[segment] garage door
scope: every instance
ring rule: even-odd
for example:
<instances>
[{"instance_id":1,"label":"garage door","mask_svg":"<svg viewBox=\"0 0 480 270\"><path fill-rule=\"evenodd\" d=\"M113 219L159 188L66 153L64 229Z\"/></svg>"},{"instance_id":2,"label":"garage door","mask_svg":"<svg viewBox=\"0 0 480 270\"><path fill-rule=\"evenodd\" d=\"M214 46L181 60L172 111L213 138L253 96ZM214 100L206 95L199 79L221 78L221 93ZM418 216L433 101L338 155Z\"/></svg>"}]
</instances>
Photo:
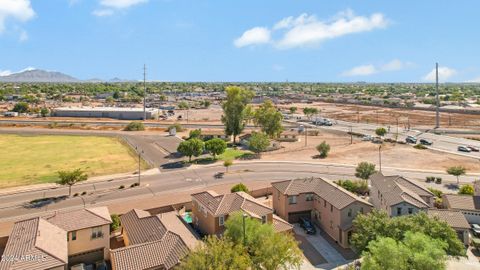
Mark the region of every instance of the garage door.
<instances>
[{"instance_id":1,"label":"garage door","mask_svg":"<svg viewBox=\"0 0 480 270\"><path fill-rule=\"evenodd\" d=\"M95 262L104 260L104 250L103 248L101 249L92 250L90 251L81 253L69 256L68 261L69 261L69 265L74 265L80 263L95 263Z\"/></svg>"},{"instance_id":2,"label":"garage door","mask_svg":"<svg viewBox=\"0 0 480 270\"><path fill-rule=\"evenodd\" d=\"M311 217L311 211L304 211L300 212L295 212L289 213L288 218L288 222L291 223L298 223L300 217L304 217L310 219Z\"/></svg>"}]
</instances>

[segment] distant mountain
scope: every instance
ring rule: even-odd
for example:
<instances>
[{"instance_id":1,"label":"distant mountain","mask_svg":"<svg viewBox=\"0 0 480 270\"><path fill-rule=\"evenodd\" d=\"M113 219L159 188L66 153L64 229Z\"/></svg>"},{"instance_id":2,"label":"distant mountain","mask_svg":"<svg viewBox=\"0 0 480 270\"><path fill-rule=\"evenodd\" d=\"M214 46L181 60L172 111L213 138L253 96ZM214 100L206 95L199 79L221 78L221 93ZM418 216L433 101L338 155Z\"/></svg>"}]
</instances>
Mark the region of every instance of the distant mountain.
<instances>
[{"instance_id":1,"label":"distant mountain","mask_svg":"<svg viewBox=\"0 0 480 270\"><path fill-rule=\"evenodd\" d=\"M68 75L64 74L60 72L48 71L37 69L31 69L16 73L5 76L0 76L0 82L80 82L80 80Z\"/></svg>"}]
</instances>

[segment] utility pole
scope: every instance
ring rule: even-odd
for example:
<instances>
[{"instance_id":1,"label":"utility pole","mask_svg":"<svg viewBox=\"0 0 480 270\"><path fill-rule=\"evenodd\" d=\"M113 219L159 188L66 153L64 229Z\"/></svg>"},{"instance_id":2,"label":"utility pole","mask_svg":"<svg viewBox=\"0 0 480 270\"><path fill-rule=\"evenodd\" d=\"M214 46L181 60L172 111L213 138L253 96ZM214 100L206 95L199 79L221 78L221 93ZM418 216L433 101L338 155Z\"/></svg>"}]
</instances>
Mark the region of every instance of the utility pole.
<instances>
[{"instance_id":1,"label":"utility pole","mask_svg":"<svg viewBox=\"0 0 480 270\"><path fill-rule=\"evenodd\" d=\"M135 148L138 154L138 185L140 185L141 177L141 155L143 152L143 150L138 149L137 145Z\"/></svg>"},{"instance_id":2,"label":"utility pole","mask_svg":"<svg viewBox=\"0 0 480 270\"><path fill-rule=\"evenodd\" d=\"M307 131L307 126L306 124L304 129L305 135L305 147L307 147L307 143L308 131L307 133L308 129Z\"/></svg>"},{"instance_id":3,"label":"utility pole","mask_svg":"<svg viewBox=\"0 0 480 270\"><path fill-rule=\"evenodd\" d=\"M146 120L147 116L146 118L146 65L144 64L143 80L144 88L143 106L143 120Z\"/></svg>"},{"instance_id":4,"label":"utility pole","mask_svg":"<svg viewBox=\"0 0 480 270\"><path fill-rule=\"evenodd\" d=\"M435 127L436 129L439 128L440 123L439 122L439 109L440 105L439 96L439 80L438 67L438 63L436 63L436 120Z\"/></svg>"},{"instance_id":5,"label":"utility pole","mask_svg":"<svg viewBox=\"0 0 480 270\"><path fill-rule=\"evenodd\" d=\"M350 144L353 144L353 135L352 126L350 126L350 133L349 131L350 135Z\"/></svg>"},{"instance_id":6,"label":"utility pole","mask_svg":"<svg viewBox=\"0 0 480 270\"><path fill-rule=\"evenodd\" d=\"M379 145L379 171L382 172L382 168L381 157L381 149L382 145Z\"/></svg>"}]
</instances>

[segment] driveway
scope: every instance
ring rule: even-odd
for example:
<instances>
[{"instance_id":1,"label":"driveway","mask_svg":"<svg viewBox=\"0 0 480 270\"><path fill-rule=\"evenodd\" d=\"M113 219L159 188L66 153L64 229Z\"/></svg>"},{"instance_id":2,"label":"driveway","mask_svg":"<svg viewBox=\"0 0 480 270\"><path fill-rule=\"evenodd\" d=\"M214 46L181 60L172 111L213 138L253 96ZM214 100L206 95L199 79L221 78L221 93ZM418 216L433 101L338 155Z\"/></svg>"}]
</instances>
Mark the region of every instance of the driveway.
<instances>
[{"instance_id":1,"label":"driveway","mask_svg":"<svg viewBox=\"0 0 480 270\"><path fill-rule=\"evenodd\" d=\"M304 239L323 257L326 261L326 263L317 264L316 267L322 269L332 269L345 264L349 262L325 239L319 234L320 229L318 227L316 235L307 235L302 228L298 224L294 224L294 231L296 235L302 239ZM305 252L305 256L308 258L309 253ZM313 260L312 264L315 262Z\"/></svg>"}]
</instances>

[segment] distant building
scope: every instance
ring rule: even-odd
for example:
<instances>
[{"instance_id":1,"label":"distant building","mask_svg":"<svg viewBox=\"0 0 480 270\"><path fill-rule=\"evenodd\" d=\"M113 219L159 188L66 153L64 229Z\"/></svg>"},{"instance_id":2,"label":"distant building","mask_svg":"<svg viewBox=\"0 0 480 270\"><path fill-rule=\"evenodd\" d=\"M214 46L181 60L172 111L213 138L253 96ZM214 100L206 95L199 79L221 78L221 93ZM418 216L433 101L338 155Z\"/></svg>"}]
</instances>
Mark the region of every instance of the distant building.
<instances>
[{"instance_id":1,"label":"distant building","mask_svg":"<svg viewBox=\"0 0 480 270\"><path fill-rule=\"evenodd\" d=\"M144 116L143 108L131 108L109 107L62 107L53 109L52 116L57 117L70 117L93 118L109 118L123 120L142 120ZM159 109L146 108L146 119L154 119L158 118L159 113Z\"/></svg>"}]
</instances>

